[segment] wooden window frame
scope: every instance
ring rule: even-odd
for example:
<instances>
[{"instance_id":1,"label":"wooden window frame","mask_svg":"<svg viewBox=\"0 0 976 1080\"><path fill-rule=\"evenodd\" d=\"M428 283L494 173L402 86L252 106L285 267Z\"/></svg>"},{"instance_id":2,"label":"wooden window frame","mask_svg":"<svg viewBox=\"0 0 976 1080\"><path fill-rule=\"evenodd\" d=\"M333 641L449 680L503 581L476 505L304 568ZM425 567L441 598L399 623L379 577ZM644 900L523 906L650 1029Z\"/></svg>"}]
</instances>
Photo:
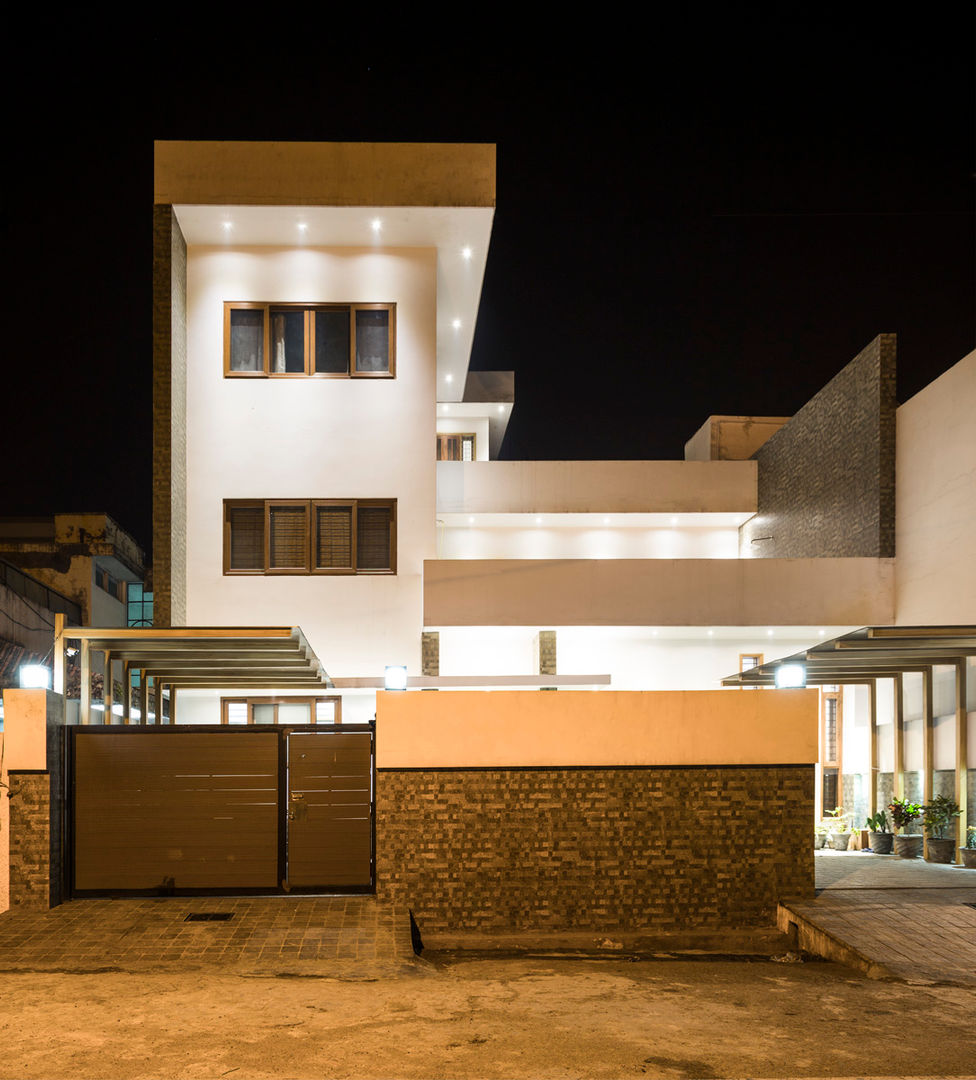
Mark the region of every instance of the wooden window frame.
<instances>
[{"instance_id":1,"label":"wooden window frame","mask_svg":"<svg viewBox=\"0 0 976 1080\"><path fill-rule=\"evenodd\" d=\"M223 576L350 576L395 576L397 572L397 500L393 499L223 499ZM272 509L278 506L304 506L306 514L305 565L297 568L270 568L270 519ZM324 506L347 506L352 508L351 567L316 567L315 562L317 517L315 509ZM262 568L232 569L230 564L231 552L231 512L238 509L262 509L264 524L264 564ZM390 509L390 568L358 568L358 510L372 507Z\"/></svg>"},{"instance_id":2,"label":"wooden window frame","mask_svg":"<svg viewBox=\"0 0 976 1080\"><path fill-rule=\"evenodd\" d=\"M310 724L316 724L316 705L321 702L332 702L335 708L335 720L333 724L322 724L329 727L341 725L341 695L316 695L294 696L271 695L273 696L237 697L221 697L221 725L229 726L228 713L228 706L232 704L244 704L247 708L247 726L254 724L253 711L254 705L272 705L276 706L274 724L278 723L277 706L281 704L308 704L310 708Z\"/></svg>"},{"instance_id":3,"label":"wooden window frame","mask_svg":"<svg viewBox=\"0 0 976 1080\"><path fill-rule=\"evenodd\" d=\"M396 379L396 304L372 302L330 303L257 302L228 301L224 303L223 368L224 378L283 378L364 379L369 378ZM347 372L316 372L314 368L315 346L315 312L320 310L347 311L349 315L350 350ZM272 372L271 367L271 316L274 311L300 310L304 312L304 372ZM375 372L356 370L356 315L358 311L384 310L389 313L389 337L388 370ZM241 309L263 311L263 371L231 371L231 311Z\"/></svg>"},{"instance_id":4,"label":"wooden window frame","mask_svg":"<svg viewBox=\"0 0 976 1080\"><path fill-rule=\"evenodd\" d=\"M472 432L436 432L436 460L441 461L463 461L463 442L466 438L471 440L471 448L472 454L471 461L477 460L477 444L476 433ZM461 440L460 444L461 456L457 458L441 457L441 440L447 440L449 439L456 439Z\"/></svg>"}]
</instances>

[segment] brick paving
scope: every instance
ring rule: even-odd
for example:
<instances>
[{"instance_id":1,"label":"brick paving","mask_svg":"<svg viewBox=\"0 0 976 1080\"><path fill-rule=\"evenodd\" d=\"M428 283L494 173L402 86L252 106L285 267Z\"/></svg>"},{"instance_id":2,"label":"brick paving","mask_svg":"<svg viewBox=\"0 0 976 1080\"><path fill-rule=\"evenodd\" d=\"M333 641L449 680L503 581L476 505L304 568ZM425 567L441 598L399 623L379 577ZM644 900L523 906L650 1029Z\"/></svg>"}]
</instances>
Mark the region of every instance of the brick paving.
<instances>
[{"instance_id":1,"label":"brick paving","mask_svg":"<svg viewBox=\"0 0 976 1080\"><path fill-rule=\"evenodd\" d=\"M360 977L396 972L414 963L408 912L379 902L374 897L223 897L75 900L50 910L10 910L0 915L0 971L51 971L144 970L228 968L264 974L356 974ZM231 918L225 921L185 922L188 913L231 912Z\"/></svg>"},{"instance_id":2,"label":"brick paving","mask_svg":"<svg viewBox=\"0 0 976 1080\"><path fill-rule=\"evenodd\" d=\"M780 906L779 925L784 930L792 922L799 946L817 954L852 965L872 977L896 979L914 984L976 987L976 906L976 874L975 870L857 852L818 852L816 857L817 897L811 901L787 901Z\"/></svg>"}]
</instances>

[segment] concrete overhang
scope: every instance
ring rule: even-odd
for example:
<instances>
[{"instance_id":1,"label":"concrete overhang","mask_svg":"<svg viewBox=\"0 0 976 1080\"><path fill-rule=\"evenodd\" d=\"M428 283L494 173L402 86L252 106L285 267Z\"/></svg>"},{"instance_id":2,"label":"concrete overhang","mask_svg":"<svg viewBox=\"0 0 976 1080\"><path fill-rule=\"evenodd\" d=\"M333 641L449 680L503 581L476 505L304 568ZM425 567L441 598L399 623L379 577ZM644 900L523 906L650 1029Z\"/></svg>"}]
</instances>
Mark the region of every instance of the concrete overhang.
<instances>
[{"instance_id":1,"label":"concrete overhang","mask_svg":"<svg viewBox=\"0 0 976 1080\"><path fill-rule=\"evenodd\" d=\"M339 247L381 252L407 248L437 249L437 387L455 387L458 400L465 383L483 281L495 204L495 148L492 144L314 143L268 142L171 142L155 142L154 202L172 206L187 244L227 248L243 246L294 247ZM340 297L353 302L361 297Z\"/></svg>"}]
</instances>

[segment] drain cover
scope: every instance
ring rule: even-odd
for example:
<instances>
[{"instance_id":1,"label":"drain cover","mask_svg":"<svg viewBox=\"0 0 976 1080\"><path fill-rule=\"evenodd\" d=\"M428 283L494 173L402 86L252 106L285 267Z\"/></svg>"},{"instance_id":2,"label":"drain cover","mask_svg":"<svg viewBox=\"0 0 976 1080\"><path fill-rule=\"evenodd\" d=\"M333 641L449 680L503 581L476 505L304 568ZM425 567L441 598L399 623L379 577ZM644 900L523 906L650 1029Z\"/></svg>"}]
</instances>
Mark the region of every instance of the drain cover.
<instances>
[{"instance_id":1,"label":"drain cover","mask_svg":"<svg viewBox=\"0 0 976 1080\"><path fill-rule=\"evenodd\" d=\"M183 921L190 922L208 922L227 921L233 917L233 912L200 912L188 914Z\"/></svg>"}]
</instances>

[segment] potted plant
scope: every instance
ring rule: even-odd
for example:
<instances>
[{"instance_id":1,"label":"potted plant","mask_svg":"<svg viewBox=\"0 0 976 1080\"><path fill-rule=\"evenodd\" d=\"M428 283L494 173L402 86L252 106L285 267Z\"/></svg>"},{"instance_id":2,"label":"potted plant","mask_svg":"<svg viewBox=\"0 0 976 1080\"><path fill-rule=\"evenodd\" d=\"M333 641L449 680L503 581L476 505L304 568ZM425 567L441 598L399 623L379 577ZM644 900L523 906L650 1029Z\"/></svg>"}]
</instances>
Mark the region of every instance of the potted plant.
<instances>
[{"instance_id":1,"label":"potted plant","mask_svg":"<svg viewBox=\"0 0 976 1080\"><path fill-rule=\"evenodd\" d=\"M924 808L924 827L926 836L925 851L925 861L936 863L952 863L954 859L956 844L954 835L946 835L954 831L954 818L960 815L961 811L959 804L946 795L937 795Z\"/></svg>"},{"instance_id":2,"label":"potted plant","mask_svg":"<svg viewBox=\"0 0 976 1080\"><path fill-rule=\"evenodd\" d=\"M872 852L876 854L890 854L892 850L892 835L888 828L887 815L882 808L874 815L868 817L865 824L869 832L869 845Z\"/></svg>"},{"instance_id":3,"label":"potted plant","mask_svg":"<svg viewBox=\"0 0 976 1080\"><path fill-rule=\"evenodd\" d=\"M829 830L829 844L834 850L843 851L847 850L851 839L851 830L845 813L842 807L836 807L832 810L825 811L827 815L831 820L827 822Z\"/></svg>"},{"instance_id":4,"label":"potted plant","mask_svg":"<svg viewBox=\"0 0 976 1080\"><path fill-rule=\"evenodd\" d=\"M959 849L960 858L964 867L972 869L976 869L976 826L969 826L967 829L967 845Z\"/></svg>"},{"instance_id":5,"label":"potted plant","mask_svg":"<svg viewBox=\"0 0 976 1080\"><path fill-rule=\"evenodd\" d=\"M828 835L828 827L822 823L814 826L814 850L820 850L826 846Z\"/></svg>"},{"instance_id":6,"label":"potted plant","mask_svg":"<svg viewBox=\"0 0 976 1080\"><path fill-rule=\"evenodd\" d=\"M922 806L903 799L894 798L892 803L887 807L891 814L894 827L904 830L911 826L922 814ZM904 858L916 858L921 854L923 837L920 833L902 833L893 837L894 853Z\"/></svg>"}]
</instances>

